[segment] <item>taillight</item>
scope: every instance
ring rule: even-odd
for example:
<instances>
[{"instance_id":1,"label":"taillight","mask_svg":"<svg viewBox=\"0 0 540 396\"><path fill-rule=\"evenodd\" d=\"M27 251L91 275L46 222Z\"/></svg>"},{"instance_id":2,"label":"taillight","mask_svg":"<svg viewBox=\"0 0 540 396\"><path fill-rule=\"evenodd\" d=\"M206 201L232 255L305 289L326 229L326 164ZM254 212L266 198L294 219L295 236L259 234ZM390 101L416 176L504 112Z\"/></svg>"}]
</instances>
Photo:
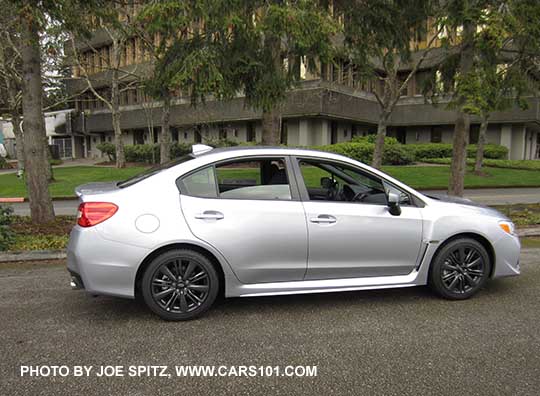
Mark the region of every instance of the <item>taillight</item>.
<instances>
[{"instance_id":1,"label":"taillight","mask_svg":"<svg viewBox=\"0 0 540 396\"><path fill-rule=\"evenodd\" d=\"M84 202L79 205L78 212L78 219L77 223L82 227L90 227L100 223L108 219L114 215L118 211L118 206L112 203L104 202Z\"/></svg>"}]
</instances>

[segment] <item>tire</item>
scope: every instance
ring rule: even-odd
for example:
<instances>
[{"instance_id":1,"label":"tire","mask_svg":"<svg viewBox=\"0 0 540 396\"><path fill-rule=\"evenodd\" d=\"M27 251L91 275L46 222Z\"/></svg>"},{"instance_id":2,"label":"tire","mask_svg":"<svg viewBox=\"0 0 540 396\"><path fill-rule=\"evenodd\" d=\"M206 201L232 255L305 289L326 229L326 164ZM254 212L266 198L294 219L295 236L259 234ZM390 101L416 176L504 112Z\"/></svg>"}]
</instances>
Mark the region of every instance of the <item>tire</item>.
<instances>
[{"instance_id":1,"label":"tire","mask_svg":"<svg viewBox=\"0 0 540 396\"><path fill-rule=\"evenodd\" d=\"M141 285L143 298L149 309L165 320L172 321L180 321L193 319L199 317L212 306L218 294L220 285L217 271L211 261L205 256L197 252L186 249L175 249L164 253L153 259L144 272Z\"/></svg>"},{"instance_id":2,"label":"tire","mask_svg":"<svg viewBox=\"0 0 540 396\"><path fill-rule=\"evenodd\" d=\"M445 244L436 255L431 265L429 279L429 286L440 296L446 299L455 300L463 300L469 298L475 294L483 287L489 276L491 269L491 264L489 256L484 246L474 239L466 238L460 238L451 241Z\"/></svg>"}]
</instances>

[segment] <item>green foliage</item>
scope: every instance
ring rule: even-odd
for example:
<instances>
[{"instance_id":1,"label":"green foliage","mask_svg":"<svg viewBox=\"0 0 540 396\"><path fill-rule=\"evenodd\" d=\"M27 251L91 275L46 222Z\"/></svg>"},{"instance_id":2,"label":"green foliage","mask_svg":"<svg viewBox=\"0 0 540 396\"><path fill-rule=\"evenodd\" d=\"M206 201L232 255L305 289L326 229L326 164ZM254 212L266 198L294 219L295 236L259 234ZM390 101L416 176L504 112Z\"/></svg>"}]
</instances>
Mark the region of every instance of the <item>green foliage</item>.
<instances>
[{"instance_id":1,"label":"green foliage","mask_svg":"<svg viewBox=\"0 0 540 396\"><path fill-rule=\"evenodd\" d=\"M12 243L13 243L15 238L15 234L11 228L13 208L9 207L4 207L0 206L0 251L7 250Z\"/></svg>"},{"instance_id":2,"label":"green foliage","mask_svg":"<svg viewBox=\"0 0 540 396\"><path fill-rule=\"evenodd\" d=\"M362 136L357 136L353 137L351 141L357 143L366 143L375 144L377 138L377 134L368 134L370 135ZM398 144L399 143L397 139L393 137L386 136L384 140L385 146L388 145Z\"/></svg>"},{"instance_id":3,"label":"green foliage","mask_svg":"<svg viewBox=\"0 0 540 396\"><path fill-rule=\"evenodd\" d=\"M414 150L416 160L431 158L446 158L452 156L452 144L436 143L427 143L425 144L412 144L407 146ZM504 159L508 157L508 150L505 146L488 144L485 148L484 154L485 158ZM477 145L469 145L467 148L467 156L470 158L474 158L476 154Z\"/></svg>"},{"instance_id":4,"label":"green foliage","mask_svg":"<svg viewBox=\"0 0 540 396\"><path fill-rule=\"evenodd\" d=\"M216 139L210 138L204 138L204 144L216 148L227 147L231 147L238 146L240 142L226 138L220 138Z\"/></svg>"},{"instance_id":5,"label":"green foliage","mask_svg":"<svg viewBox=\"0 0 540 396\"><path fill-rule=\"evenodd\" d=\"M409 144L405 145L401 144L394 139L387 137L390 141L385 143L386 147L383 156L383 164L388 165L407 165L417 161L426 161L435 158L444 159L452 156L452 145L441 143L417 144ZM347 142L330 145L313 147L313 149L325 151L343 155L365 163L370 163L373 155L374 148L374 144L369 141L369 135L358 139L352 142ZM488 159L496 159L501 160L507 158L508 150L506 147L498 145L485 145L485 157ZM476 153L476 145L469 145L467 148L467 154L469 158L474 158Z\"/></svg>"},{"instance_id":6,"label":"green foliage","mask_svg":"<svg viewBox=\"0 0 540 396\"><path fill-rule=\"evenodd\" d=\"M61 250L66 249L68 243L69 237L68 235L17 235L9 246L9 250L14 251L48 250Z\"/></svg>"},{"instance_id":7,"label":"green foliage","mask_svg":"<svg viewBox=\"0 0 540 396\"><path fill-rule=\"evenodd\" d=\"M517 160L495 159L484 159L483 163L484 166L500 168L515 169L529 170L540 171L540 161L536 160ZM425 158L421 160L426 163L443 164L451 164L451 158ZM468 165L474 165L476 159L470 158L466 161Z\"/></svg>"},{"instance_id":8,"label":"green foliage","mask_svg":"<svg viewBox=\"0 0 540 396\"><path fill-rule=\"evenodd\" d=\"M373 156L374 147L375 147L373 143L346 142L332 145L320 146L312 147L315 149L343 155L364 163L370 163ZM385 150L383 157L383 164L388 165L408 165L415 161L414 152L408 145L394 144L390 144Z\"/></svg>"},{"instance_id":9,"label":"green foliage","mask_svg":"<svg viewBox=\"0 0 540 396\"><path fill-rule=\"evenodd\" d=\"M193 106L211 96L218 99L232 98L240 89L244 93L247 104L258 109L267 110L274 107L284 98L286 91L300 81L299 58L304 57L309 68L315 68L314 58L330 59L333 47L332 36L337 30L336 23L318 2L305 0L284 1L267 1L187 0L181 2L174 0L148 2L144 7L138 17L141 33L151 36L158 33L162 38L160 45L149 45L155 66L153 74L145 85L153 97L163 97L167 92L179 91L189 95ZM200 24L193 25L193 21L205 21Z\"/></svg>"},{"instance_id":10,"label":"green foliage","mask_svg":"<svg viewBox=\"0 0 540 396\"><path fill-rule=\"evenodd\" d=\"M5 158L0 156L0 169L9 169L10 167L6 159Z\"/></svg>"},{"instance_id":11,"label":"green foliage","mask_svg":"<svg viewBox=\"0 0 540 396\"><path fill-rule=\"evenodd\" d=\"M103 142L96 145L96 148L102 152L102 154L106 154L108 157L109 161L116 161L116 151L115 146L113 143L107 142Z\"/></svg>"}]
</instances>

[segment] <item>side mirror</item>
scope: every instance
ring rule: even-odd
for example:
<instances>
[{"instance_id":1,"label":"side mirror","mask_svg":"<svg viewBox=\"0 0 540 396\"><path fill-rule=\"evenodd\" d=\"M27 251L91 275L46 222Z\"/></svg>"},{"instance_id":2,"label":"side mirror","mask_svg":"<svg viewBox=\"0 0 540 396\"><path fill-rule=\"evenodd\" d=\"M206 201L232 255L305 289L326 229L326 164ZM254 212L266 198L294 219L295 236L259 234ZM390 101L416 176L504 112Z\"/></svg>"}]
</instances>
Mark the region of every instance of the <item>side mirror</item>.
<instances>
[{"instance_id":1,"label":"side mirror","mask_svg":"<svg viewBox=\"0 0 540 396\"><path fill-rule=\"evenodd\" d=\"M389 193L388 196L388 205L390 214L394 216L399 216L401 213L401 208L399 204L400 200L400 196L398 194L394 193Z\"/></svg>"}]
</instances>

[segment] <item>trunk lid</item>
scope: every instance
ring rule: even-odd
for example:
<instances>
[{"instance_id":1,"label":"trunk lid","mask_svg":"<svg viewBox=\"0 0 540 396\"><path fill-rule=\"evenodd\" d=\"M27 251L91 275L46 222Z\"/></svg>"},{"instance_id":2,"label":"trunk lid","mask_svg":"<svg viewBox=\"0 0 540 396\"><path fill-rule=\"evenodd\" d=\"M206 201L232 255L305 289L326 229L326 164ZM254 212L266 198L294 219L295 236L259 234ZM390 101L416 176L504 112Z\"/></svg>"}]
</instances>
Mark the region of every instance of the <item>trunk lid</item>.
<instances>
[{"instance_id":1,"label":"trunk lid","mask_svg":"<svg viewBox=\"0 0 540 396\"><path fill-rule=\"evenodd\" d=\"M96 182L84 184L79 186L75 188L75 192L79 199L82 195L97 194L111 192L119 189L118 185L117 187L118 182L114 181L115 182Z\"/></svg>"}]
</instances>

